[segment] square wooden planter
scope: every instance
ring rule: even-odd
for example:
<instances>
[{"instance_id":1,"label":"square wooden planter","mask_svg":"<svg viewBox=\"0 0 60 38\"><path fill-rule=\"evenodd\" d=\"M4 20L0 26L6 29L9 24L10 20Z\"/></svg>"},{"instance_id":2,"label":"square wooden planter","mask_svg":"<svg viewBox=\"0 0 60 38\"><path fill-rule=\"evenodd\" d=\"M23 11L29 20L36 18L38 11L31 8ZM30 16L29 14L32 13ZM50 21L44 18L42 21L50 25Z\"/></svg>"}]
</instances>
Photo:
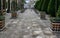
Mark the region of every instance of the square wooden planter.
<instances>
[{"instance_id":1,"label":"square wooden planter","mask_svg":"<svg viewBox=\"0 0 60 38\"><path fill-rule=\"evenodd\" d=\"M55 16L55 18L51 18L52 28L53 31L60 31L60 18L56 18Z\"/></svg>"},{"instance_id":2,"label":"square wooden planter","mask_svg":"<svg viewBox=\"0 0 60 38\"><path fill-rule=\"evenodd\" d=\"M4 8L2 14L5 15L6 14L6 10Z\"/></svg>"},{"instance_id":3,"label":"square wooden planter","mask_svg":"<svg viewBox=\"0 0 60 38\"><path fill-rule=\"evenodd\" d=\"M1 21L0 22L0 29L3 29L5 25L5 21L3 20Z\"/></svg>"},{"instance_id":4,"label":"square wooden planter","mask_svg":"<svg viewBox=\"0 0 60 38\"><path fill-rule=\"evenodd\" d=\"M60 31L60 23L52 23L52 30L55 31Z\"/></svg>"},{"instance_id":5,"label":"square wooden planter","mask_svg":"<svg viewBox=\"0 0 60 38\"><path fill-rule=\"evenodd\" d=\"M45 12L41 12L40 15L41 20L42 19L47 19L45 18L46 16Z\"/></svg>"},{"instance_id":6,"label":"square wooden planter","mask_svg":"<svg viewBox=\"0 0 60 38\"><path fill-rule=\"evenodd\" d=\"M17 13L11 13L12 18L16 18L17 17Z\"/></svg>"}]
</instances>

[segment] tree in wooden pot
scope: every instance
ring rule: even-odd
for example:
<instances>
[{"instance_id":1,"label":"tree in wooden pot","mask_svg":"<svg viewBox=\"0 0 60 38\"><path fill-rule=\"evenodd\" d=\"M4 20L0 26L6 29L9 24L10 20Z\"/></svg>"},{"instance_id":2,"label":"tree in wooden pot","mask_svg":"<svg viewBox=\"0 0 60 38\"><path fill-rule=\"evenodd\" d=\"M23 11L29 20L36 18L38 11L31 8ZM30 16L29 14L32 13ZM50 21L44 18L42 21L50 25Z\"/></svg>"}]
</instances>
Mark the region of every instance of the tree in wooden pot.
<instances>
[{"instance_id":1,"label":"tree in wooden pot","mask_svg":"<svg viewBox=\"0 0 60 38\"><path fill-rule=\"evenodd\" d=\"M12 13L11 14L12 18L16 18L17 16L16 10L17 6L17 3L14 1L12 1L11 5L12 9Z\"/></svg>"},{"instance_id":2,"label":"tree in wooden pot","mask_svg":"<svg viewBox=\"0 0 60 38\"><path fill-rule=\"evenodd\" d=\"M12 18L17 18L17 14L14 10L11 14Z\"/></svg>"},{"instance_id":3,"label":"tree in wooden pot","mask_svg":"<svg viewBox=\"0 0 60 38\"><path fill-rule=\"evenodd\" d=\"M0 15L0 30L3 30L5 25L5 17L2 15Z\"/></svg>"},{"instance_id":4,"label":"tree in wooden pot","mask_svg":"<svg viewBox=\"0 0 60 38\"><path fill-rule=\"evenodd\" d=\"M45 12L43 8L44 8L44 5L46 0L41 1L43 2L41 8L41 14L40 12L41 19L46 19L45 16Z\"/></svg>"},{"instance_id":5,"label":"tree in wooden pot","mask_svg":"<svg viewBox=\"0 0 60 38\"><path fill-rule=\"evenodd\" d=\"M58 11L56 17L51 20L52 22L52 27L53 31L60 31L60 7L59 5Z\"/></svg>"},{"instance_id":6,"label":"tree in wooden pot","mask_svg":"<svg viewBox=\"0 0 60 38\"><path fill-rule=\"evenodd\" d=\"M3 15L7 14L6 13L6 0L3 0Z\"/></svg>"}]
</instances>

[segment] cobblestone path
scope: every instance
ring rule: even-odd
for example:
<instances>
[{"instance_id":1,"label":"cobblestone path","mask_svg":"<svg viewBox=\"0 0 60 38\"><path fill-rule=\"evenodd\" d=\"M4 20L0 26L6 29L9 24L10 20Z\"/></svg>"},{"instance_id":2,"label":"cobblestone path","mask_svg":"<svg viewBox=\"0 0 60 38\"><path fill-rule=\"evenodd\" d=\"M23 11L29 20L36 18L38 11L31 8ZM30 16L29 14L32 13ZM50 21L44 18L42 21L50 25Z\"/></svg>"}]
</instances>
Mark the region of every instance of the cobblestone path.
<instances>
[{"instance_id":1,"label":"cobblestone path","mask_svg":"<svg viewBox=\"0 0 60 38\"><path fill-rule=\"evenodd\" d=\"M1 32L0 33L0 38L56 38L55 34L54 36L51 30L50 29L49 24L47 25L44 23L48 23L47 20L41 20L39 16L37 15L33 9L28 9L23 13L16 12L18 13L18 18L16 19L10 19L10 14L6 14L6 27L5 25L6 28L7 29ZM44 21L44 22L43 23L43 21Z\"/></svg>"}]
</instances>

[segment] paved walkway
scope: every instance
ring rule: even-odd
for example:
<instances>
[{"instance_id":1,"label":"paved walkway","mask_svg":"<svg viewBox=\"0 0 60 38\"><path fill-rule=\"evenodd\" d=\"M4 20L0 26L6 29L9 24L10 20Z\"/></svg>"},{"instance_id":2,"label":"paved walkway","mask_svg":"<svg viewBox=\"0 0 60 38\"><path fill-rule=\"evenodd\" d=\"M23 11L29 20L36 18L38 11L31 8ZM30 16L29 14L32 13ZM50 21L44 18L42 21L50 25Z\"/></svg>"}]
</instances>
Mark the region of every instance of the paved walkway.
<instances>
[{"instance_id":1,"label":"paved walkway","mask_svg":"<svg viewBox=\"0 0 60 38\"><path fill-rule=\"evenodd\" d=\"M10 17L10 14L6 14L6 30L2 32L0 32L0 38L56 38L55 34L54 36L49 26L49 24L50 24L48 20L41 20L39 16L34 12L35 11L31 9L27 9L24 13L18 13L18 18L16 19L10 19L11 15ZM47 24L48 22L48 26Z\"/></svg>"}]
</instances>

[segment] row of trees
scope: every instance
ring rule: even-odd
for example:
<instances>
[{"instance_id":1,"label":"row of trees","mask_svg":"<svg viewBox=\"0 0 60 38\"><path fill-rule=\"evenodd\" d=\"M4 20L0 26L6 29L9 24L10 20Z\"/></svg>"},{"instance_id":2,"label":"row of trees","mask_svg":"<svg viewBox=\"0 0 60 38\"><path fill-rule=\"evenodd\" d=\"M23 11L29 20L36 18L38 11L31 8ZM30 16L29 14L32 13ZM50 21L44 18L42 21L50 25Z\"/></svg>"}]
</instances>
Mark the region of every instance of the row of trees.
<instances>
[{"instance_id":1,"label":"row of trees","mask_svg":"<svg viewBox=\"0 0 60 38\"><path fill-rule=\"evenodd\" d=\"M25 2L25 0L20 0L20 1L19 0L16 0L16 3L15 0L12 0L12 2L10 2L11 0L8 0L8 2L6 2L6 8L8 8L7 12L10 12L10 10L12 10L12 8L16 5L16 10L19 10L25 8L23 6L24 6L24 2ZM10 9L10 5L11 5L11 9ZM19 2L17 3L17 1ZM14 6L12 7L12 6Z\"/></svg>"},{"instance_id":2,"label":"row of trees","mask_svg":"<svg viewBox=\"0 0 60 38\"><path fill-rule=\"evenodd\" d=\"M40 11L44 11L48 14L49 14L53 17L60 16L60 11L59 13L60 9L60 0L40 0L36 2L35 7L36 9Z\"/></svg>"},{"instance_id":3,"label":"row of trees","mask_svg":"<svg viewBox=\"0 0 60 38\"><path fill-rule=\"evenodd\" d=\"M7 10L7 11L9 14L11 10L11 18L15 18L13 19L17 18L17 12L16 12L18 7L16 6L18 5L17 0L13 0L11 1L13 2L9 2L12 0L7 0L9 1L7 3L6 0L0 0L0 30L3 30L5 27L5 14L3 13L6 13L6 8ZM21 1L24 2L24 1L25 0ZM22 6L23 8L23 3ZM10 5L11 5L11 6L10 7Z\"/></svg>"}]
</instances>

